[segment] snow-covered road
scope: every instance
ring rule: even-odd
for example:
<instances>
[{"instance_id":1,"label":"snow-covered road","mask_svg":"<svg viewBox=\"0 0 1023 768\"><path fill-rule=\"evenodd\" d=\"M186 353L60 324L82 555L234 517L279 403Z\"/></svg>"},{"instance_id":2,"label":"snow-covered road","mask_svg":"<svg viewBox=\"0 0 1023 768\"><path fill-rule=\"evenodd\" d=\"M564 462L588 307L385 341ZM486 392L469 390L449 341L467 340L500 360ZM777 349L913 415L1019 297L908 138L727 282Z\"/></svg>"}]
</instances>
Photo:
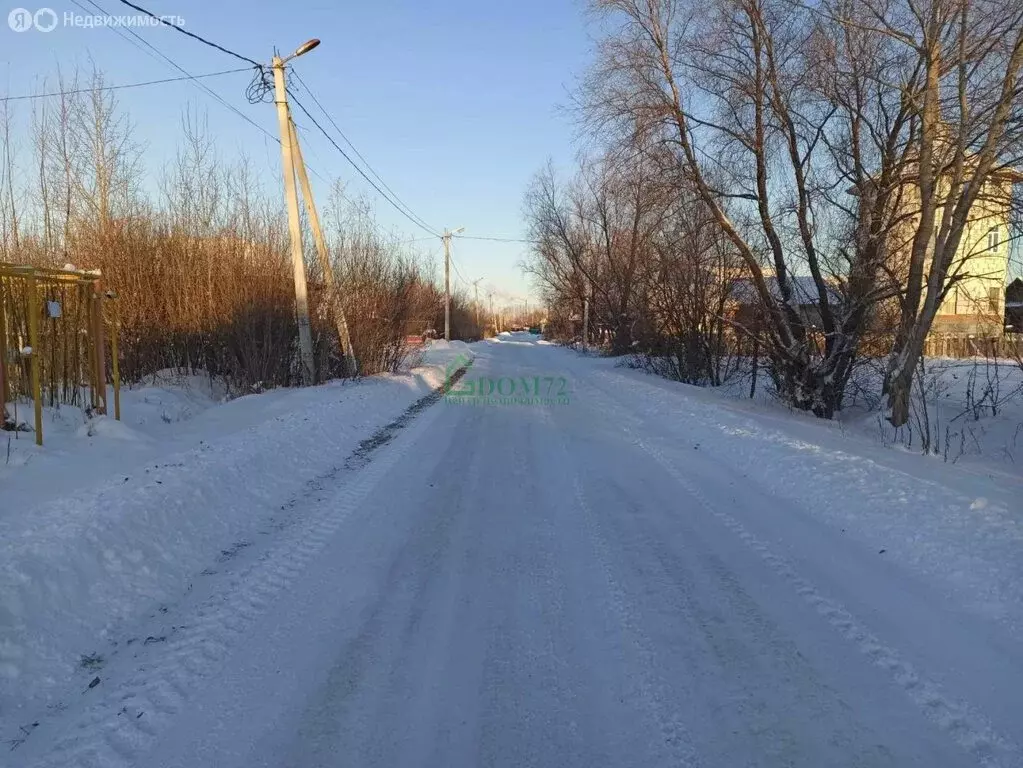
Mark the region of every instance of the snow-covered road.
<instances>
[{"instance_id":1,"label":"snow-covered road","mask_svg":"<svg viewBox=\"0 0 1023 768\"><path fill-rule=\"evenodd\" d=\"M42 723L19 750L0 756L0 764L219 768L363 766L586 766L1023 766L1023 574L1019 523L993 490L979 514L970 495L832 446L809 444L726 407L543 344L523 340L480 345L467 380L564 376L569 403L545 406L438 403L420 414L361 469L322 480L298 503L287 525L224 560L218 574L141 630L137 653L113 661L84 701Z\"/></svg>"}]
</instances>

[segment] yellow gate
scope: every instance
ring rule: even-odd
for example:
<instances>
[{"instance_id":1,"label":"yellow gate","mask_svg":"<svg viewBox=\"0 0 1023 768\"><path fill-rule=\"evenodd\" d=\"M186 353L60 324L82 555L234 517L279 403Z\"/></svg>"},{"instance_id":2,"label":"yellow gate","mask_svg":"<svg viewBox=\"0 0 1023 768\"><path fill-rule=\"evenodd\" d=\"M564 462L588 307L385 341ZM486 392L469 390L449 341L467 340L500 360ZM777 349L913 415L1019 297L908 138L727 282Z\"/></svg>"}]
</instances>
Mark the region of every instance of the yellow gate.
<instances>
[{"instance_id":1,"label":"yellow gate","mask_svg":"<svg viewBox=\"0 0 1023 768\"><path fill-rule=\"evenodd\" d=\"M92 413L107 413L106 352L106 309L109 305L109 319L115 418L120 419L120 384L117 344L118 321L116 295L112 292L104 293L100 271L56 269L0 263L0 418L6 404L19 397L30 397L33 403L36 443L42 446L44 398L49 405L67 404L77 405Z\"/></svg>"}]
</instances>

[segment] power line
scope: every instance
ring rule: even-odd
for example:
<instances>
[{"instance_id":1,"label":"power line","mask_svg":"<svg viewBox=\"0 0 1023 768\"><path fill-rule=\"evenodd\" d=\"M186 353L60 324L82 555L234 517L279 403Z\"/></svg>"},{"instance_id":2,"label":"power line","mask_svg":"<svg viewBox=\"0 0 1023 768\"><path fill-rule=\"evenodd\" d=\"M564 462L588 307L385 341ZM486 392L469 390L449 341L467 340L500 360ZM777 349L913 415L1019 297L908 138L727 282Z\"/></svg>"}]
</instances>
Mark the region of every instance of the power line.
<instances>
[{"instance_id":1,"label":"power line","mask_svg":"<svg viewBox=\"0 0 1023 768\"><path fill-rule=\"evenodd\" d=\"M204 38L170 22L146 9L127 0L118 0L123 4L146 15L151 18L158 21L162 24L170 27L180 33L198 41L208 46L246 62L260 69L264 66L258 62Z\"/></svg>"},{"instance_id":2,"label":"power line","mask_svg":"<svg viewBox=\"0 0 1023 768\"><path fill-rule=\"evenodd\" d=\"M406 204L382 178L348 138L330 114L318 99L296 70L292 69L294 76L337 132L357 157L361 160L368 170L380 183L400 206L427 231L431 231L430 227Z\"/></svg>"},{"instance_id":3,"label":"power line","mask_svg":"<svg viewBox=\"0 0 1023 768\"><path fill-rule=\"evenodd\" d=\"M222 105L234 113L269 137L280 143L280 139L272 135L261 126L225 100L221 96L201 82L195 80L194 76L157 48L150 43L129 27L122 28L147 48L184 75L205 91ZM110 15L93 0L84 0L105 15ZM123 37L121 33L122 27L111 26L110 28ZM83 10L88 10L77 0L70 1Z\"/></svg>"},{"instance_id":4,"label":"power line","mask_svg":"<svg viewBox=\"0 0 1023 768\"><path fill-rule=\"evenodd\" d=\"M306 116L348 162L380 195L386 201L407 219L418 227L439 238L440 234L415 218L402 208L377 185L333 138L313 116L289 88L288 93L292 100Z\"/></svg>"},{"instance_id":5,"label":"power line","mask_svg":"<svg viewBox=\"0 0 1023 768\"><path fill-rule=\"evenodd\" d=\"M467 286L471 284L470 281L466 280L459 270L456 262L453 256L452 257L449 252L449 260L451 265L454 270L457 277L463 284Z\"/></svg>"},{"instance_id":6,"label":"power line","mask_svg":"<svg viewBox=\"0 0 1023 768\"><path fill-rule=\"evenodd\" d=\"M360 168L310 113L289 88L288 93L299 108L363 178L394 208L413 223L436 237L441 236L413 212L386 184L342 132L333 119L300 77L299 81L309 92L311 97L337 131L385 188L390 192L390 197ZM252 65L256 70L256 80L265 81L266 68L263 64L182 28L153 13L147 9L127 0L117 0L124 5L138 11L188 37ZM185 75L185 79L193 80L211 96L224 106L234 112L269 137L280 143L280 139L275 137L203 84L197 81L195 77L128 27L129 34ZM85 1L107 16L106 11L93 0ZM86 10L77 0L70 0L77 6ZM119 27L110 27L119 33ZM319 176L311 167L314 175Z\"/></svg>"},{"instance_id":7,"label":"power line","mask_svg":"<svg viewBox=\"0 0 1023 768\"><path fill-rule=\"evenodd\" d=\"M502 237L482 236L456 235L459 239L497 242L534 244L539 241L526 239Z\"/></svg>"},{"instance_id":8,"label":"power line","mask_svg":"<svg viewBox=\"0 0 1023 768\"><path fill-rule=\"evenodd\" d=\"M110 91L162 84L213 77L250 71L248 67L194 75L167 78L127 84L102 86L44 93L14 96L0 97L1 102L36 99L59 96L65 96L84 93L91 93L97 91Z\"/></svg>"},{"instance_id":9,"label":"power line","mask_svg":"<svg viewBox=\"0 0 1023 768\"><path fill-rule=\"evenodd\" d=\"M124 35L121 27L111 26L110 28L122 38L140 50L148 56L154 59L154 54L184 75L180 80L190 80L224 107L234 113L280 146L280 138L268 131L203 83L172 59L135 32L130 28L123 28L131 35L134 40ZM103 14L108 15L105 9L93 0L84 0L93 8ZM327 181L315 169L307 165L309 172L322 181ZM90 10L84 7L79 0L70 0L73 4L87 12ZM262 65L254 65L262 72ZM193 37L199 37L187 33Z\"/></svg>"},{"instance_id":10,"label":"power line","mask_svg":"<svg viewBox=\"0 0 1023 768\"><path fill-rule=\"evenodd\" d=\"M440 236L409 208L380 177L344 134L330 115L300 77L295 73L314 101L345 141L390 194L390 197L365 173L315 119L289 88L288 93L303 112L362 177L393 207L415 225L435 236ZM257 70L256 81L265 82L266 78L264 65L252 59L186 30L153 13L147 9L127 0L117 0L123 4L203 44L250 64ZM203 85L196 82L216 99L268 135L264 129ZM186 71L128 28L131 34L190 78L195 79ZM91 0L86 0L92 5L105 12ZM71 0L77 5L77 0Z\"/></svg>"}]
</instances>

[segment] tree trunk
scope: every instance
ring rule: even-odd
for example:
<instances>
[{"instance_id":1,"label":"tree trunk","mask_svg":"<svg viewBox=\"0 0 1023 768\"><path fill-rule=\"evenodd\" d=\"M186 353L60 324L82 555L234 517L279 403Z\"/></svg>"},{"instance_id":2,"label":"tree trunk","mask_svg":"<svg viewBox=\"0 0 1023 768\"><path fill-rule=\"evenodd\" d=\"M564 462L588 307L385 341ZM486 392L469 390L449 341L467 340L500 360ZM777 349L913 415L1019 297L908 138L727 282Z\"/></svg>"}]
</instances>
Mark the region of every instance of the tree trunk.
<instances>
[{"instance_id":1,"label":"tree trunk","mask_svg":"<svg viewBox=\"0 0 1023 768\"><path fill-rule=\"evenodd\" d=\"M909 416L910 399L914 372L913 367L905 367L886 381L885 390L888 400L887 419L893 426L900 427L908 422Z\"/></svg>"}]
</instances>

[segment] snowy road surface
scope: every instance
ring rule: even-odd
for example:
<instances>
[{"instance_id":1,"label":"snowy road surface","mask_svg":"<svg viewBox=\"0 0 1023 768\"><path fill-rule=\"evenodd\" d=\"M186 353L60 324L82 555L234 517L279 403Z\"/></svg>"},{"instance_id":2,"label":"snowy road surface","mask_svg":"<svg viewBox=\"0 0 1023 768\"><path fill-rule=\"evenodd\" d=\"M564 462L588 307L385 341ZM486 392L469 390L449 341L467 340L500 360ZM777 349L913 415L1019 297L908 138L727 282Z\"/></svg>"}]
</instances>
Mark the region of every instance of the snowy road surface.
<instances>
[{"instance_id":1,"label":"snowy road surface","mask_svg":"<svg viewBox=\"0 0 1023 768\"><path fill-rule=\"evenodd\" d=\"M549 345L507 342L482 344L468 377L565 377L569 403L545 406L438 403L419 415L361 469L317 484L275 531L225 561L218 573L140 631L147 639L100 671L103 682L3 758L15 765L139 766L143 768L389 766L586 766L1023 766L1023 662L1019 527L993 491L981 510L968 494L831 446L810 445L682 388L609 368Z\"/></svg>"}]
</instances>

